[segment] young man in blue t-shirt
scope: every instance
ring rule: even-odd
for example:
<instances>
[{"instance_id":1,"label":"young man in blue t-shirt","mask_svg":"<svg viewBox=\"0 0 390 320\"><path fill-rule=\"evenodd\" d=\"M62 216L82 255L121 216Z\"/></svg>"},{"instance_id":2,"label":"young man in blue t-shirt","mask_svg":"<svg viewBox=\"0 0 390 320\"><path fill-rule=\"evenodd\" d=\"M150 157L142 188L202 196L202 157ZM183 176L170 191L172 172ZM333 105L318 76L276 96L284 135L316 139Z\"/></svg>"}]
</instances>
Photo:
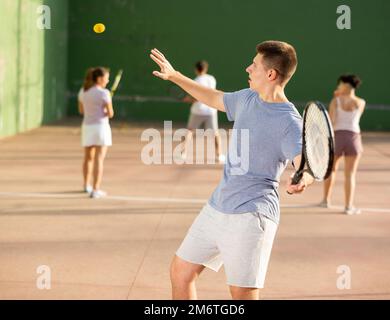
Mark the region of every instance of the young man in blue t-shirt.
<instances>
[{"instance_id":1,"label":"young man in blue t-shirt","mask_svg":"<svg viewBox=\"0 0 390 320\"><path fill-rule=\"evenodd\" d=\"M197 100L226 113L230 121L234 121L233 136L229 146L229 152L222 180L192 225L172 262L171 269L172 294L174 299L197 299L195 280L206 267L218 271L223 263L232 299L259 299L259 289L263 287L273 242L277 229L280 214L278 189L280 178L290 159L298 167L301 161L302 141L302 119L293 104L289 102L284 92L284 88L295 72L297 65L297 56L294 48L285 42L275 41L266 41L257 46L257 54L246 71L249 75L249 88L231 93L203 87L175 70L163 54L156 49L152 50L150 56L162 70L152 72L156 77L173 82L181 87ZM291 194L303 192L307 186L313 182L313 178L306 173L298 185L292 185L290 177L287 186L287 192Z\"/></svg>"}]
</instances>

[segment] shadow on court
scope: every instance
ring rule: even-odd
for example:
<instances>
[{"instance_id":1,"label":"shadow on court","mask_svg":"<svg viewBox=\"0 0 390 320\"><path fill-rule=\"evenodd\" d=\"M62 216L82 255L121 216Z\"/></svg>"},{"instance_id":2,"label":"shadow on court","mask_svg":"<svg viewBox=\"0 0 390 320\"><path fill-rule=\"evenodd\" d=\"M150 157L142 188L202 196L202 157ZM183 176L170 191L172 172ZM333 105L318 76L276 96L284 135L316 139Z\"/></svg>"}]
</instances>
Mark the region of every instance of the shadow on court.
<instances>
[{"instance_id":1,"label":"shadow on court","mask_svg":"<svg viewBox=\"0 0 390 320\"><path fill-rule=\"evenodd\" d=\"M0 299L170 299L169 263L197 214L216 186L222 174L222 165L167 165L147 166L141 162L141 151L145 144L139 141L143 130L156 125L138 124L115 124L113 131L114 145L110 150L106 163L103 187L110 194L107 199L92 200L82 193L81 176L82 151L80 147L78 120L71 120L35 130L0 141ZM285 178L292 172L290 167L284 174L280 190L282 210L281 221L269 267L266 286L262 293L263 299L390 299L390 200L388 196L390 192L390 133L363 133L365 151L357 178L356 205L364 209L360 216L347 216L341 213L343 204L343 172L338 175L333 200L335 207L328 210L314 206L321 201L322 187L318 182L300 196L288 196L284 190ZM206 270L198 281L199 299L230 299L223 270L218 273ZM51 289L43 290L37 289L37 267L47 265L51 272ZM351 289L340 289L340 269L346 265L351 273Z\"/></svg>"}]
</instances>

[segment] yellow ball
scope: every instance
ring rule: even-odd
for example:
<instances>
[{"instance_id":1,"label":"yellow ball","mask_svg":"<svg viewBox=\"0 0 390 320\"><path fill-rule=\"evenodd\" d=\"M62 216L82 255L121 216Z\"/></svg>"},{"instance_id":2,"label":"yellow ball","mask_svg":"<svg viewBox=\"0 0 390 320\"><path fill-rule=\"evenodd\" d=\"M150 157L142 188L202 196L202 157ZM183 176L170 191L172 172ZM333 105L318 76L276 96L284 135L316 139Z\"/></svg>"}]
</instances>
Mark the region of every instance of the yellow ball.
<instances>
[{"instance_id":1,"label":"yellow ball","mask_svg":"<svg viewBox=\"0 0 390 320\"><path fill-rule=\"evenodd\" d=\"M93 28L94 32L99 34L104 32L106 28L104 24L100 23L96 23L98 24L95 24Z\"/></svg>"}]
</instances>

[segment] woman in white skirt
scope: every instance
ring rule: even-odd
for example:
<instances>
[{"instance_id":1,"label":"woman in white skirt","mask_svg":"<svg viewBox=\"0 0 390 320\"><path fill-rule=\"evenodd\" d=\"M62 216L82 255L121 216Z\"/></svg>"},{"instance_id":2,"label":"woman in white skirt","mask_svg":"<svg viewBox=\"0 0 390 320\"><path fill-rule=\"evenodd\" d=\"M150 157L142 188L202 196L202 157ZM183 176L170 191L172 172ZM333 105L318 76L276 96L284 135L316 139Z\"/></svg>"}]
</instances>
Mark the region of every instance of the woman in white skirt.
<instances>
[{"instance_id":1,"label":"woman in white skirt","mask_svg":"<svg viewBox=\"0 0 390 320\"><path fill-rule=\"evenodd\" d=\"M91 198L99 198L103 197L107 194L100 189L103 172L103 164L107 152L107 148L112 145L112 135L109 121L114 115L110 90L106 89L109 79L109 70L101 67L96 67L88 70L83 87L80 92L78 97L79 103L79 111L84 117L82 127L82 145L85 149L85 153L83 166L84 188L85 192L89 193Z\"/></svg>"}]
</instances>

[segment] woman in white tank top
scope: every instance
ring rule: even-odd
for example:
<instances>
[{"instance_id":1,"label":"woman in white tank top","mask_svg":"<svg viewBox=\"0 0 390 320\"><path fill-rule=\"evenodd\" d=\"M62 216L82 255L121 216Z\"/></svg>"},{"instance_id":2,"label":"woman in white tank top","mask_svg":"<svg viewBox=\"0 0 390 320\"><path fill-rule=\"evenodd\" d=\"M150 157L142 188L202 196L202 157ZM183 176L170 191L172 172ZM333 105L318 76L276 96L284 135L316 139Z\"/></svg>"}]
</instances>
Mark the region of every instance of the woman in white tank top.
<instances>
[{"instance_id":1,"label":"woman in white tank top","mask_svg":"<svg viewBox=\"0 0 390 320\"><path fill-rule=\"evenodd\" d=\"M353 206L356 180L356 173L358 165L363 149L361 139L361 134L359 122L364 110L366 102L355 95L355 91L359 86L361 81L356 75L342 75L338 81L338 86L333 99L330 104L329 111L335 133L335 158L333 170L331 176L325 181L324 188L324 199L320 205L324 207L330 207L330 200L337 170L339 165L340 159L344 156L345 166L344 170L345 176L345 213L350 215L353 214L359 214L361 211Z\"/></svg>"},{"instance_id":2,"label":"woman in white tank top","mask_svg":"<svg viewBox=\"0 0 390 320\"><path fill-rule=\"evenodd\" d=\"M79 101L79 112L83 115L82 134L82 145L85 151L83 166L84 188L85 192L89 193L91 198L101 198L107 194L100 189L103 173L103 164L107 152L107 148L112 145L112 139L111 130L108 119L114 117L111 95L110 91L106 89L109 79L109 70L105 68L99 67L88 70L83 87L80 91L78 99Z\"/></svg>"}]
</instances>

